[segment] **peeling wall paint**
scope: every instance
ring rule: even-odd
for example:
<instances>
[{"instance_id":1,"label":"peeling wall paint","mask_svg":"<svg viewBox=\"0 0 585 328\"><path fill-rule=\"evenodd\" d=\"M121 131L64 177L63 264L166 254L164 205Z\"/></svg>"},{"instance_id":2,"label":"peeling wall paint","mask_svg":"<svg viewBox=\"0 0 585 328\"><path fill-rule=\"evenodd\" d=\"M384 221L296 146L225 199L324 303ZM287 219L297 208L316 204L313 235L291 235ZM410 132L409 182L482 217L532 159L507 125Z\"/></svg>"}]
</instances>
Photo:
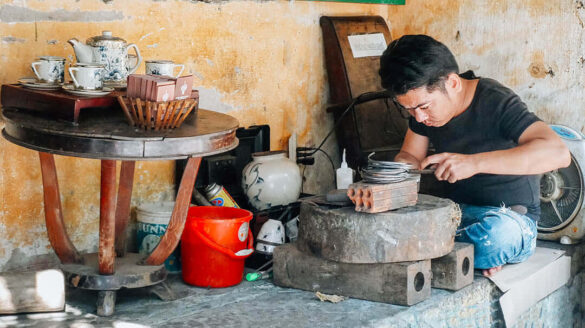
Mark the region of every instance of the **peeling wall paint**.
<instances>
[{"instance_id":1,"label":"peeling wall paint","mask_svg":"<svg viewBox=\"0 0 585 328\"><path fill-rule=\"evenodd\" d=\"M73 11L62 9L51 11L44 11L34 10L30 8L10 5L5 5L0 8L0 21L4 23L31 22L49 21L50 22L82 22L89 21L93 22L116 21L123 19L123 16L121 12L108 10L100 11L83 11L77 10Z\"/></svg>"},{"instance_id":2,"label":"peeling wall paint","mask_svg":"<svg viewBox=\"0 0 585 328\"><path fill-rule=\"evenodd\" d=\"M327 78L324 65L321 32L318 22L321 15L387 15L389 6L312 2L308 1L296 2L220 1L209 3L194 1L158 1L136 0L121 1L73 0L64 1L48 0L7 1L0 3L0 83L11 83L24 76L31 76L30 63L41 55L65 56L68 65L74 62L73 50L66 41L74 37L83 40L107 30L137 45L145 59L168 59L185 64L185 71L195 74L195 86L200 90L202 108L228 113L238 119L241 126L267 124L271 125L271 149L285 149L290 134L297 133L299 146L311 146L320 142L332 125L331 116L324 111L328 96ZM33 266L48 260L40 257L52 254L44 225L43 199L38 155L33 151L16 146L0 138L0 264L0 270L22 266ZM99 161L56 156L65 224L73 243L82 252L96 251L98 242L99 198ZM170 161L137 162L132 205L174 198L174 163ZM317 158L317 165L306 168L305 192L325 190L333 186L331 167L325 158ZM338 157L333 139L325 148L332 156ZM142 64L139 73L145 72Z\"/></svg>"}]
</instances>

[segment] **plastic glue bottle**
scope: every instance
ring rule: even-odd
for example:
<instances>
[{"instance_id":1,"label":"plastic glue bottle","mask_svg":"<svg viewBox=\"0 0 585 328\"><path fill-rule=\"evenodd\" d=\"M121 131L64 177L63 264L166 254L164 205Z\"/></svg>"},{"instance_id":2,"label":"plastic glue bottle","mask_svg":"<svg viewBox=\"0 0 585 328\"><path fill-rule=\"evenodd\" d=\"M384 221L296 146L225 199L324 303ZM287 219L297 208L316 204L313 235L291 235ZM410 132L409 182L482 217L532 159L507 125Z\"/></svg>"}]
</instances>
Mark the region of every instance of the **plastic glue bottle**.
<instances>
[{"instance_id":1,"label":"plastic glue bottle","mask_svg":"<svg viewBox=\"0 0 585 328\"><path fill-rule=\"evenodd\" d=\"M353 183L353 171L352 169L348 167L346 160L346 153L344 148L343 152L341 166L336 171L337 190L338 189L347 189L349 185Z\"/></svg>"}]
</instances>

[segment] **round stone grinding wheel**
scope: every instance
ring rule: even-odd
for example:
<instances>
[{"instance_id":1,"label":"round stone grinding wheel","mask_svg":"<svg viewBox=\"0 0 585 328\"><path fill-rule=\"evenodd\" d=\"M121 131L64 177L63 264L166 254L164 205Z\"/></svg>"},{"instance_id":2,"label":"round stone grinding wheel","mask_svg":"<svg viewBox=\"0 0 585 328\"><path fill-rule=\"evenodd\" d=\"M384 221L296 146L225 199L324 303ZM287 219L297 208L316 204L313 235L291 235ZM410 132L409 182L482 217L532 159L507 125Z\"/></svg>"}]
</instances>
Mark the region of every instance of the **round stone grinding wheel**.
<instances>
[{"instance_id":1,"label":"round stone grinding wheel","mask_svg":"<svg viewBox=\"0 0 585 328\"><path fill-rule=\"evenodd\" d=\"M417 205L380 213L364 213L356 212L353 207L330 208L307 201L302 203L300 212L298 246L300 250L330 260L347 263L385 263L422 260L440 257L449 253L454 248L454 237L462 216L456 203L447 199L419 194Z\"/></svg>"}]
</instances>

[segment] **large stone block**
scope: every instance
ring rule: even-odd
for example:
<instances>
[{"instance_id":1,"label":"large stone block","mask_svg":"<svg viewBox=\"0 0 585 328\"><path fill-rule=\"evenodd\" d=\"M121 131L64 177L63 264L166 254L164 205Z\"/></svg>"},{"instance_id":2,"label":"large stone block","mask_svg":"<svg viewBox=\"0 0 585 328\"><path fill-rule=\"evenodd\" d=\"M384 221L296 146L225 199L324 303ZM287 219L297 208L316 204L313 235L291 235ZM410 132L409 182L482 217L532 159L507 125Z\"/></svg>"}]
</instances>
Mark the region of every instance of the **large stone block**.
<instances>
[{"instance_id":1,"label":"large stone block","mask_svg":"<svg viewBox=\"0 0 585 328\"><path fill-rule=\"evenodd\" d=\"M295 244L287 244L275 248L273 268L274 272L274 283L280 286L351 297L373 301L402 305L413 305L430 297L431 289L431 281L430 260L410 262L375 264L361 264L341 263L327 260L299 251Z\"/></svg>"},{"instance_id":2,"label":"large stone block","mask_svg":"<svg viewBox=\"0 0 585 328\"><path fill-rule=\"evenodd\" d=\"M300 250L333 261L348 263L386 263L423 260L444 256L453 249L455 232L460 220L460 212L457 205L450 200L421 194L416 205L380 213L357 213L352 207L332 208L305 201L301 205L298 246Z\"/></svg>"},{"instance_id":3,"label":"large stone block","mask_svg":"<svg viewBox=\"0 0 585 328\"><path fill-rule=\"evenodd\" d=\"M438 288L452 290L458 290L472 283L474 275L474 249L473 244L456 242L453 250L448 254L442 257L433 259L431 260L432 278L431 286L434 288Z\"/></svg>"}]
</instances>

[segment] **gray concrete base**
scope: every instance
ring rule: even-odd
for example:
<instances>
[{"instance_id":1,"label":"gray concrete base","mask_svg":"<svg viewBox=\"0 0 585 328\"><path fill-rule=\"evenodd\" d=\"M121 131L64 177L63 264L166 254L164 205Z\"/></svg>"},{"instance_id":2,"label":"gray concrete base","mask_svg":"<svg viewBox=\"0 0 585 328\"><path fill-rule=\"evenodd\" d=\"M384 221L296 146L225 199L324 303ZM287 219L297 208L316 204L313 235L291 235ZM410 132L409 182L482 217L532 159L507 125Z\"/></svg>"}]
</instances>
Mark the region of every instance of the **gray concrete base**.
<instances>
[{"instance_id":1,"label":"gray concrete base","mask_svg":"<svg viewBox=\"0 0 585 328\"><path fill-rule=\"evenodd\" d=\"M234 288L210 289L191 287L182 283L179 275L170 275L169 282L180 298L174 301L164 302L149 293L147 289L122 290L118 292L115 315L105 318L95 315L95 292L75 289L68 290L66 312L9 316L0 316L0 327L122 327L125 322L130 327L327 327L504 327L498 299L501 294L494 284L482 277L476 276L473 284L455 292L437 289L433 289L431 298L409 307L351 299L336 304L320 302L312 292L276 287L268 280L256 282L244 282ZM583 263L585 244L569 247L569 255L573 255L572 278L568 284L542 300L521 316L515 327L584 327L583 312L585 308L585 273Z\"/></svg>"}]
</instances>

